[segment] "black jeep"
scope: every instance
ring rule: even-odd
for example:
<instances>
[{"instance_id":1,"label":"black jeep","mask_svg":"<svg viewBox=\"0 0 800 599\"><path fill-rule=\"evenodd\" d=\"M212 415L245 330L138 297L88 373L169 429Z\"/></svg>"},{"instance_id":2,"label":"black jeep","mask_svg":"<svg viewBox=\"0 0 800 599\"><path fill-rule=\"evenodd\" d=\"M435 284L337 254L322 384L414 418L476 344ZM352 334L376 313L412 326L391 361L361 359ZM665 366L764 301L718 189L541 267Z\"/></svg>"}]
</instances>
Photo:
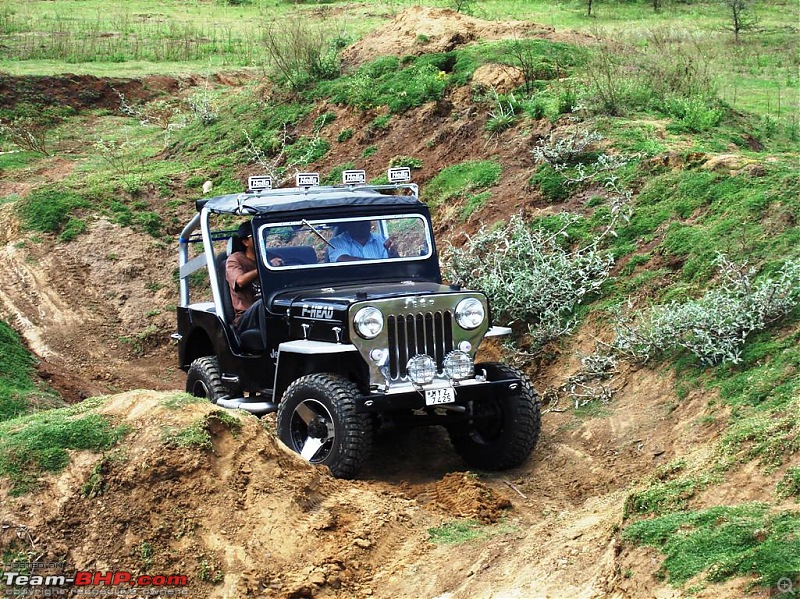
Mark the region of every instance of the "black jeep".
<instances>
[{"instance_id":1,"label":"black jeep","mask_svg":"<svg viewBox=\"0 0 800 599\"><path fill-rule=\"evenodd\" d=\"M373 434L381 424L445 426L455 449L470 466L483 469L503 469L521 464L533 450L540 432L540 404L526 375L500 363L474 363L475 353L484 337L509 333L509 329L490 326L490 310L485 294L442 284L429 210L418 198L417 186L409 182L407 169L390 169L389 185L365 185L363 171L345 171L343 185L319 186L316 174L298 174L298 187L272 189L269 177L252 178L247 192L197 201L197 212L179 238L180 298L177 314L179 366L188 372L187 391L226 408L246 410L260 416L277 410L277 430L282 441L310 462L325 465L338 477L354 477L370 451ZM235 233L243 220L251 223L262 293L260 329L238 331L232 325L234 314L224 268Z\"/></svg>"}]
</instances>

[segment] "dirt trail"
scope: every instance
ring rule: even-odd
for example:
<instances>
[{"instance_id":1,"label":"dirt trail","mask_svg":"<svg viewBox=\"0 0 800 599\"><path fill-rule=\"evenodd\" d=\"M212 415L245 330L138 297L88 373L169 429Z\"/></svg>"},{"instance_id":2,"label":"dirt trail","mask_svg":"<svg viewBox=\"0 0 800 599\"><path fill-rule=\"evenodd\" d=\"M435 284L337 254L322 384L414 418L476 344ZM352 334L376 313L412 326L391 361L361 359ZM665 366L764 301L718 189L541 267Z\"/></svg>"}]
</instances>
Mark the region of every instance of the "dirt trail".
<instances>
[{"instance_id":1,"label":"dirt trail","mask_svg":"<svg viewBox=\"0 0 800 599\"><path fill-rule=\"evenodd\" d=\"M41 370L70 401L91 395L133 388L172 389L181 387L181 377L167 365L171 347L164 341L174 324L174 315L163 307L177 303L170 268L162 268L173 263L174 252L150 238L102 219L88 223L89 231L68 244L55 243L51 236L26 234L20 230L12 203L0 207L0 316L17 328L35 354L44 360Z\"/></svg>"}]
</instances>

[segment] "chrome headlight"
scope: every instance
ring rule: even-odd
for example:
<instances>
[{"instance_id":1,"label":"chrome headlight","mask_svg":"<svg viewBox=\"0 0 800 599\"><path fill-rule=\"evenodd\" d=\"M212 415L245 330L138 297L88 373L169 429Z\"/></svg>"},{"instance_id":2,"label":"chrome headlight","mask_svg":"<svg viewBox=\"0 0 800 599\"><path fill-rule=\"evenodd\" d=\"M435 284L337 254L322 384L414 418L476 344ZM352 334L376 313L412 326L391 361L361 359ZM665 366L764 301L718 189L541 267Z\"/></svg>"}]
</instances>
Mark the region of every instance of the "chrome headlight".
<instances>
[{"instance_id":1,"label":"chrome headlight","mask_svg":"<svg viewBox=\"0 0 800 599\"><path fill-rule=\"evenodd\" d=\"M449 353L445 356L443 363L444 370L448 377L457 380L462 380L471 377L474 371L472 358L466 353L461 351L456 350Z\"/></svg>"},{"instance_id":2,"label":"chrome headlight","mask_svg":"<svg viewBox=\"0 0 800 599\"><path fill-rule=\"evenodd\" d=\"M379 309L369 306L361 309L355 314L354 321L355 329L360 336L366 339L372 339L379 335L383 329L384 323L383 316Z\"/></svg>"},{"instance_id":3,"label":"chrome headlight","mask_svg":"<svg viewBox=\"0 0 800 599\"><path fill-rule=\"evenodd\" d=\"M412 382L419 385L426 384L432 382L436 373L436 364L431 356L419 354L411 358L407 364L407 369L408 375Z\"/></svg>"},{"instance_id":4,"label":"chrome headlight","mask_svg":"<svg viewBox=\"0 0 800 599\"><path fill-rule=\"evenodd\" d=\"M475 329L485 320L485 311L481 302L475 298L467 298L458 303L456 307L455 314L456 321L461 328L468 330Z\"/></svg>"}]
</instances>

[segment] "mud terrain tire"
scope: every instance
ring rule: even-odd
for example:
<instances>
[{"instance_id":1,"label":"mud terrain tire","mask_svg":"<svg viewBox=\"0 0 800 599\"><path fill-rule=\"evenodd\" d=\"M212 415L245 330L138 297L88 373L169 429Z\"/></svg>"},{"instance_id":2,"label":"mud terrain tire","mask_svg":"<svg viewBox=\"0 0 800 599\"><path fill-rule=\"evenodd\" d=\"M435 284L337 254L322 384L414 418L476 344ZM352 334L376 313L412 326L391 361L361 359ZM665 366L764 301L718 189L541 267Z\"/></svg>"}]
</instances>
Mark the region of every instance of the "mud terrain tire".
<instances>
[{"instance_id":1,"label":"mud terrain tire","mask_svg":"<svg viewBox=\"0 0 800 599\"><path fill-rule=\"evenodd\" d=\"M196 359L192 362L187 374L186 391L194 396L207 398L213 403L222 398L229 397L230 393L226 386L223 384L217 358L213 356L205 356Z\"/></svg>"},{"instance_id":2,"label":"mud terrain tire","mask_svg":"<svg viewBox=\"0 0 800 599\"><path fill-rule=\"evenodd\" d=\"M530 455L538 440L541 427L540 404L538 396L526 375L517 369L500 363L484 363L475 365L476 374L485 369L489 381L510 378L518 378L522 381L519 389L499 397L486 397L474 402L473 407L474 419L448 427L449 436L456 451L471 467L488 470L500 470L518 466Z\"/></svg>"},{"instance_id":3,"label":"mud terrain tire","mask_svg":"<svg viewBox=\"0 0 800 599\"><path fill-rule=\"evenodd\" d=\"M328 466L335 477L342 478L354 478L371 451L373 430L371 421L368 415L356 413L356 399L360 392L355 384L337 375L324 373L306 375L293 382L284 394L277 413L277 431L282 442L313 464Z\"/></svg>"}]
</instances>

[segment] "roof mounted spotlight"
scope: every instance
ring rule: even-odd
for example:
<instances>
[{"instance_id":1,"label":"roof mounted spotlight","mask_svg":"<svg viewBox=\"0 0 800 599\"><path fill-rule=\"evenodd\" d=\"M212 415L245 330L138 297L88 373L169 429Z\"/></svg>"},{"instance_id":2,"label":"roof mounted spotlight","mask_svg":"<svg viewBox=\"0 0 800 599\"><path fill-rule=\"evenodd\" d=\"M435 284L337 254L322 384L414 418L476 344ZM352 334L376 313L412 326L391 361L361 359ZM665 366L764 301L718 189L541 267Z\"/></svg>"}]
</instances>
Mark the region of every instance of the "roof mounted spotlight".
<instances>
[{"instance_id":1,"label":"roof mounted spotlight","mask_svg":"<svg viewBox=\"0 0 800 599\"><path fill-rule=\"evenodd\" d=\"M398 183L405 183L411 181L411 171L410 167L394 167L388 169L388 177L389 183L393 184Z\"/></svg>"},{"instance_id":2,"label":"roof mounted spotlight","mask_svg":"<svg viewBox=\"0 0 800 599\"><path fill-rule=\"evenodd\" d=\"M342 181L344 185L354 186L355 185L362 185L366 183L366 174L364 170L344 170L342 173Z\"/></svg>"},{"instance_id":3,"label":"roof mounted spotlight","mask_svg":"<svg viewBox=\"0 0 800 599\"><path fill-rule=\"evenodd\" d=\"M264 175L262 176L254 176L248 177L248 185L247 192L257 193L272 189L273 187L273 181L272 176Z\"/></svg>"},{"instance_id":4,"label":"roof mounted spotlight","mask_svg":"<svg viewBox=\"0 0 800 599\"><path fill-rule=\"evenodd\" d=\"M296 175L296 187L300 188L301 187L307 189L313 186L319 186L320 178L318 173L299 173L299 171Z\"/></svg>"}]
</instances>

